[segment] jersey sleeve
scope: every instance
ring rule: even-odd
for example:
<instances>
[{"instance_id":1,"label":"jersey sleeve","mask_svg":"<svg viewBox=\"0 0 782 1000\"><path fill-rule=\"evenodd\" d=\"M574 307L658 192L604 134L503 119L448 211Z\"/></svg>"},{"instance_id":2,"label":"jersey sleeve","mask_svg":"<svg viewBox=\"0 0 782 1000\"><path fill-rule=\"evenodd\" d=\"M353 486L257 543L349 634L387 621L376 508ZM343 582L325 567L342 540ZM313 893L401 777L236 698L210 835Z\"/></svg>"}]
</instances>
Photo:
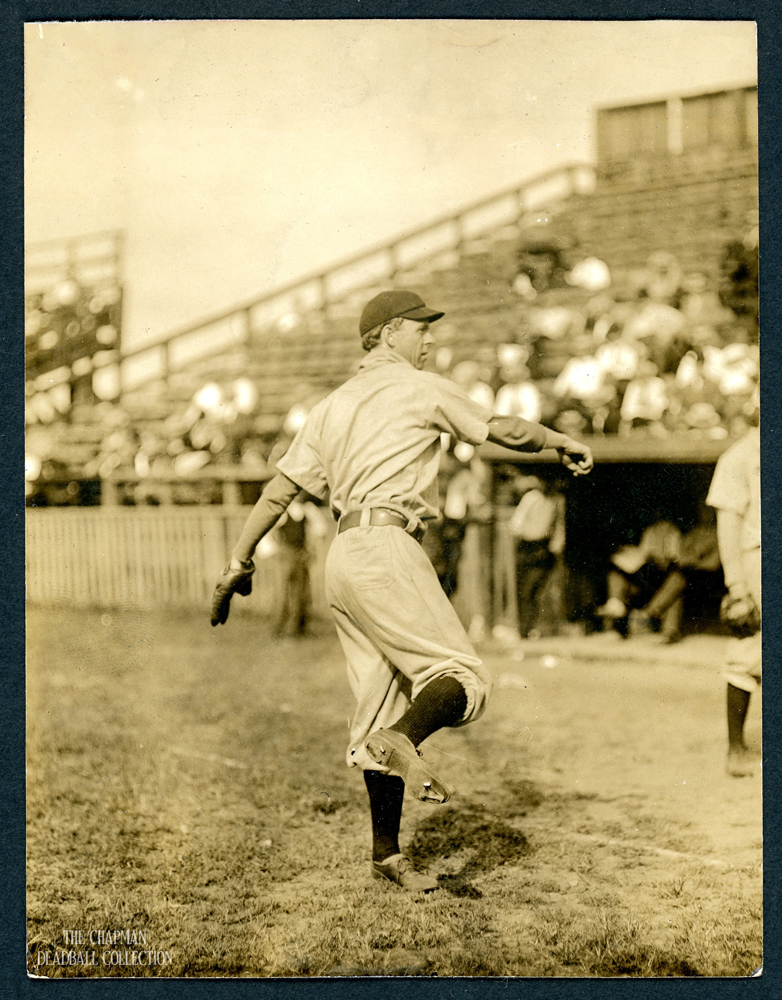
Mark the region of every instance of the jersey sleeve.
<instances>
[{"instance_id":1,"label":"jersey sleeve","mask_svg":"<svg viewBox=\"0 0 782 1000\"><path fill-rule=\"evenodd\" d=\"M448 433L460 440L476 446L483 444L487 439L489 430L488 425L493 415L491 410L470 398L461 388L441 376L435 376L432 385L433 404L431 412L431 425L442 432Z\"/></svg>"},{"instance_id":2,"label":"jersey sleeve","mask_svg":"<svg viewBox=\"0 0 782 1000\"><path fill-rule=\"evenodd\" d=\"M740 450L733 444L718 460L706 500L708 505L717 509L731 511L742 516L750 504L750 491Z\"/></svg>"},{"instance_id":3,"label":"jersey sleeve","mask_svg":"<svg viewBox=\"0 0 782 1000\"><path fill-rule=\"evenodd\" d=\"M319 455L317 444L319 420L319 408L315 407L310 413L305 423L299 431L285 454L276 462L277 469L312 496L324 501L328 499L329 489L326 473Z\"/></svg>"}]
</instances>

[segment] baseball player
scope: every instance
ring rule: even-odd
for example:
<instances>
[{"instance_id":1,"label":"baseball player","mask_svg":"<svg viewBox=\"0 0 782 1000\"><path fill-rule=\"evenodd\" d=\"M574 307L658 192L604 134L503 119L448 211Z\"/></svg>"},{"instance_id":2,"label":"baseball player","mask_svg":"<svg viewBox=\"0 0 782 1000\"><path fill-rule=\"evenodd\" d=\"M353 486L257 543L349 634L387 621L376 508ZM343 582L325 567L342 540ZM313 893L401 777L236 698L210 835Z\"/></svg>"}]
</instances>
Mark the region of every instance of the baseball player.
<instances>
[{"instance_id":1,"label":"baseball player","mask_svg":"<svg viewBox=\"0 0 782 1000\"><path fill-rule=\"evenodd\" d=\"M476 654L420 543L428 521L437 517L437 476L443 432L477 447L489 440L526 453L556 448L564 465L577 475L589 473L593 463L590 449L565 435L515 417L497 416L443 376L421 370L434 340L429 325L443 316L411 291L395 290L381 293L368 302L360 318L360 335L367 354L357 374L313 408L248 518L226 570L219 577L212 605L212 626L227 620L232 593L250 594L254 548L301 490L330 504L339 527L326 561L326 594L346 658L350 685L356 701L346 758L348 765L362 767L369 796L373 835L373 874L417 893L437 889L437 880L416 870L400 850L398 838L405 787L424 802L446 802L451 790L417 750L422 741L439 729L471 723L483 714L491 688L490 674Z\"/></svg>"},{"instance_id":2,"label":"baseball player","mask_svg":"<svg viewBox=\"0 0 782 1000\"><path fill-rule=\"evenodd\" d=\"M727 680L728 773L737 778L754 774L755 761L745 745L743 735L751 694L759 689L761 676L761 646L760 623L761 591L760 528L760 428L754 425L718 459L706 502L717 510L717 540L727 593L721 605L721 615L737 636L732 641L725 675Z\"/></svg>"}]
</instances>

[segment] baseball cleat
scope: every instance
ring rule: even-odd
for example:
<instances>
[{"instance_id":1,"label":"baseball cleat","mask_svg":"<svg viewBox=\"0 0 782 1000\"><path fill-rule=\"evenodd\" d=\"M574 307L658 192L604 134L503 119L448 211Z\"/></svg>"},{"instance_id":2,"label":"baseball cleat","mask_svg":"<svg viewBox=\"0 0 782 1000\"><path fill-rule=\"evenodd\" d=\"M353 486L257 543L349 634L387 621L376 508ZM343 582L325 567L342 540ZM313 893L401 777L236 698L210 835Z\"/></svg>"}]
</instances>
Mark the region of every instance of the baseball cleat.
<instances>
[{"instance_id":1,"label":"baseball cleat","mask_svg":"<svg viewBox=\"0 0 782 1000\"><path fill-rule=\"evenodd\" d=\"M388 769L390 773L400 776L408 789L422 801L441 804L450 798L452 791L438 776L407 737L392 730L381 730L371 734L366 740L364 746L370 758Z\"/></svg>"},{"instance_id":2,"label":"baseball cleat","mask_svg":"<svg viewBox=\"0 0 782 1000\"><path fill-rule=\"evenodd\" d=\"M439 888L439 882L433 877L417 871L408 857L400 853L392 856L381 862L373 862L372 871L374 878L391 880L407 891L427 893Z\"/></svg>"}]
</instances>

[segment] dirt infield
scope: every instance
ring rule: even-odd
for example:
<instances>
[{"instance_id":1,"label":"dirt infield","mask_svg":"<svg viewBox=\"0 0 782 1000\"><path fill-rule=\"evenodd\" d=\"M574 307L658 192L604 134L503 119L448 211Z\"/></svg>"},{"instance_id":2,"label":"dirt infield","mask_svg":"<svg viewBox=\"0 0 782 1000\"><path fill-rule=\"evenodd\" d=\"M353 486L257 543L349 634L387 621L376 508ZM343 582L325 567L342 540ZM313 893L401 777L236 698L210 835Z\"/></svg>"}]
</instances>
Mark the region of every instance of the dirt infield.
<instances>
[{"instance_id":1,"label":"dirt infield","mask_svg":"<svg viewBox=\"0 0 782 1000\"><path fill-rule=\"evenodd\" d=\"M437 733L423 747L459 790L443 808L408 802L403 819L403 843L422 866L438 876L443 889L421 899L370 879L368 807L360 773L343 765L350 703L342 656L328 624L306 640L274 639L263 622L236 614L223 629L211 630L206 616L178 617L127 612L108 614L30 610L28 621L28 971L41 976L301 976L356 975L519 976L748 976L761 965L761 778L731 779L725 772L724 684L719 675L719 640L701 654L695 640L670 653L661 646L604 650L585 641L484 651L497 686L485 718L471 727ZM760 748L760 698L751 706L747 739Z\"/></svg>"}]
</instances>

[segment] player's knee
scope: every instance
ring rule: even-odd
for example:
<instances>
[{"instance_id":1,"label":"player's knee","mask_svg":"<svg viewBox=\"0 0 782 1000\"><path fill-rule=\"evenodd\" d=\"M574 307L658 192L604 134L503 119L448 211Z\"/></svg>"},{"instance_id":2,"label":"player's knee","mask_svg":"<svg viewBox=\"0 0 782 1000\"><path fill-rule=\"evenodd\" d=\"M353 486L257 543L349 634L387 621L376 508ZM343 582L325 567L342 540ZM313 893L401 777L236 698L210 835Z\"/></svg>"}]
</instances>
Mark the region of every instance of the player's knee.
<instances>
[{"instance_id":1,"label":"player's knee","mask_svg":"<svg viewBox=\"0 0 782 1000\"><path fill-rule=\"evenodd\" d=\"M759 686L759 679L751 674L742 672L729 670L722 675L729 685L751 694L758 690Z\"/></svg>"},{"instance_id":2,"label":"player's knee","mask_svg":"<svg viewBox=\"0 0 782 1000\"><path fill-rule=\"evenodd\" d=\"M484 712L492 692L492 677L482 661L476 659L476 664L458 677L463 686L466 697L466 705L461 725L474 721L479 718Z\"/></svg>"}]
</instances>

